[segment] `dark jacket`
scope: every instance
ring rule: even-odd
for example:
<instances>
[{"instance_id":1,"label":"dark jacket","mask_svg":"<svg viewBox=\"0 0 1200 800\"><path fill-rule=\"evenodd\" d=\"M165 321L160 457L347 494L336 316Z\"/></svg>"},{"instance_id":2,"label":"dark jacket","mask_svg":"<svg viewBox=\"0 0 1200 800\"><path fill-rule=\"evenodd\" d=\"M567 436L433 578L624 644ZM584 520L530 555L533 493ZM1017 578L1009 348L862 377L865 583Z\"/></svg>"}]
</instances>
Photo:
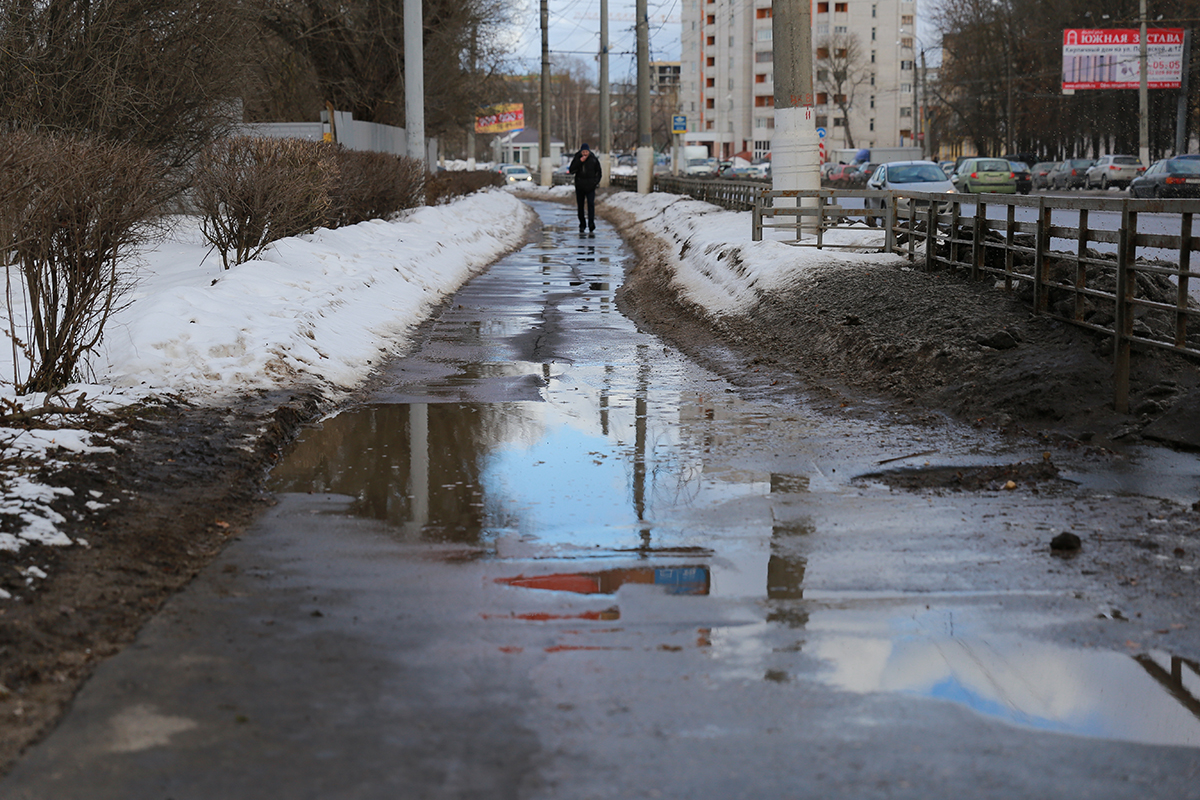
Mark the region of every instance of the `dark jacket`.
<instances>
[{"instance_id":1,"label":"dark jacket","mask_svg":"<svg viewBox=\"0 0 1200 800\"><path fill-rule=\"evenodd\" d=\"M575 154L567 172L574 175L575 189L582 191L594 191L600 183L602 172L601 166L594 152L590 152L586 161L581 159L581 151Z\"/></svg>"}]
</instances>

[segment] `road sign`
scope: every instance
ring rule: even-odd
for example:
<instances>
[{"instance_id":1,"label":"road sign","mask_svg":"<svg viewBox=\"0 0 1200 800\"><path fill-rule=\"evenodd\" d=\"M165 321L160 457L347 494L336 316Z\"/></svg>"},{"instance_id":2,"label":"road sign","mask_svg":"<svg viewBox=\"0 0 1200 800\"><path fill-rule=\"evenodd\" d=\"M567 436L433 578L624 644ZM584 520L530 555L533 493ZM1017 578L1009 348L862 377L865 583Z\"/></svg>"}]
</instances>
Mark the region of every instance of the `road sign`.
<instances>
[{"instance_id":1,"label":"road sign","mask_svg":"<svg viewBox=\"0 0 1200 800\"><path fill-rule=\"evenodd\" d=\"M672 133L687 133L687 120L686 115L673 115L672 120Z\"/></svg>"},{"instance_id":2,"label":"road sign","mask_svg":"<svg viewBox=\"0 0 1200 800\"><path fill-rule=\"evenodd\" d=\"M817 127L816 130L819 139L824 139L826 136L826 129L823 127Z\"/></svg>"}]
</instances>

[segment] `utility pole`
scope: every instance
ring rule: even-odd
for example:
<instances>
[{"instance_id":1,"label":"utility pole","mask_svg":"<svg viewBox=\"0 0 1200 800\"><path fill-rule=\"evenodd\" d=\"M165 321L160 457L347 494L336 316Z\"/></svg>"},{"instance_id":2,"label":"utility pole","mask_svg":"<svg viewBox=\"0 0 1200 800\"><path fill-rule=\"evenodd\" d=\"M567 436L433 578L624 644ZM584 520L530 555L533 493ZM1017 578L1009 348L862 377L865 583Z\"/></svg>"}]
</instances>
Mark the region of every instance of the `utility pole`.
<instances>
[{"instance_id":1,"label":"utility pole","mask_svg":"<svg viewBox=\"0 0 1200 800\"><path fill-rule=\"evenodd\" d=\"M421 0L404 0L403 9L405 80L406 155L419 160L428 169L425 138L423 59L423 25Z\"/></svg>"},{"instance_id":2,"label":"utility pole","mask_svg":"<svg viewBox=\"0 0 1200 800\"><path fill-rule=\"evenodd\" d=\"M1148 166L1150 162L1148 123L1148 96L1147 29L1146 19L1147 15L1147 0L1140 0L1140 21L1139 64L1140 75L1139 92L1139 151L1141 163Z\"/></svg>"},{"instance_id":3,"label":"utility pole","mask_svg":"<svg viewBox=\"0 0 1200 800\"><path fill-rule=\"evenodd\" d=\"M541 56L540 118L539 133L539 152L540 160L539 167L540 185L547 187L552 186L552 162L550 151L550 72L548 22L548 0L541 0L540 14L542 51Z\"/></svg>"},{"instance_id":4,"label":"utility pole","mask_svg":"<svg viewBox=\"0 0 1200 800\"><path fill-rule=\"evenodd\" d=\"M1175 143L1175 155L1187 153L1188 140L1187 131L1187 102L1189 90L1190 51L1191 43L1191 29L1185 29L1183 36L1183 49L1180 91L1177 104L1176 132Z\"/></svg>"},{"instance_id":5,"label":"utility pole","mask_svg":"<svg viewBox=\"0 0 1200 800\"><path fill-rule=\"evenodd\" d=\"M637 192L643 194L649 193L652 185L653 167L652 126L649 89L648 6L647 0L636 0L637 104L638 145L636 153L637 173Z\"/></svg>"},{"instance_id":6,"label":"utility pole","mask_svg":"<svg viewBox=\"0 0 1200 800\"><path fill-rule=\"evenodd\" d=\"M818 141L813 110L813 67L810 0L774 0L772 26L774 77L774 107L775 127L772 143L772 188L776 190L816 190L820 189L818 154ZM815 208L815 198L804 198L800 205ZM815 226L815 217L806 217L804 226L810 230ZM775 205L792 205L786 198L779 198Z\"/></svg>"},{"instance_id":7,"label":"utility pole","mask_svg":"<svg viewBox=\"0 0 1200 800\"><path fill-rule=\"evenodd\" d=\"M467 132L466 170L471 171L475 170L475 152L476 148L474 124L475 122L474 113ZM478 52L478 27L473 25L470 49L470 66L472 79L476 78Z\"/></svg>"},{"instance_id":8,"label":"utility pole","mask_svg":"<svg viewBox=\"0 0 1200 800\"><path fill-rule=\"evenodd\" d=\"M611 156L612 142L611 119L611 109L609 95L609 77L608 0L600 0L600 41L599 66L599 149L596 155L602 167L601 187L606 187L610 185L612 162Z\"/></svg>"}]
</instances>

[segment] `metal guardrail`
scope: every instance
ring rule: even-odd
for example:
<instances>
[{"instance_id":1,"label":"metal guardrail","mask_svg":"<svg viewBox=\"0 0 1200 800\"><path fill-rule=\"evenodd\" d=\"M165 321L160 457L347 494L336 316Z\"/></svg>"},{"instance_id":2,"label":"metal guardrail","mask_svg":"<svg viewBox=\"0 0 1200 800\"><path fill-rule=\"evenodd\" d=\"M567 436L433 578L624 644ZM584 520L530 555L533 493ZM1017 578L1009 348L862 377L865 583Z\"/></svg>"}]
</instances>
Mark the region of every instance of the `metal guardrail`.
<instances>
[{"instance_id":1,"label":"metal guardrail","mask_svg":"<svg viewBox=\"0 0 1200 800\"><path fill-rule=\"evenodd\" d=\"M1200 276L1192 266L1194 253L1200 252L1200 241L1193 224L1200 211L1200 200L1153 200L1002 195L954 195L908 192L835 191L826 189L787 192L761 190L753 213L752 238L758 242L771 226L798 230L808 216L813 235L807 242L799 235L789 243L822 247L824 233L860 216L867 220L881 215L885 230L884 251L898 253L927 270L966 271L972 280L995 279L1009 291L1029 289L1034 312L1114 337L1114 398L1117 411L1128 413L1132 346L1136 344L1200 358L1200 307L1189 298L1189 281ZM873 215L841 207L839 197L882 197L886 209ZM1171 301L1138 295L1139 277L1147 290L1156 278L1174 283ZM1119 214L1118 227L1097 227L1091 214ZM1149 232L1142 223L1150 214L1156 223L1178 233ZM1055 211L1076 216L1075 225L1054 224ZM1139 259L1147 250L1170 251L1173 258ZM1107 256L1088 247L1095 243L1115 245L1115 252ZM1054 239L1075 242L1072 250L1053 250L1050 244ZM987 210L992 205L1006 208L1002 219L988 219ZM1032 219L1017 220L1018 208L1030 208ZM795 218L789 225L767 222L786 215ZM775 198L786 198L796 205L775 206Z\"/></svg>"}]
</instances>

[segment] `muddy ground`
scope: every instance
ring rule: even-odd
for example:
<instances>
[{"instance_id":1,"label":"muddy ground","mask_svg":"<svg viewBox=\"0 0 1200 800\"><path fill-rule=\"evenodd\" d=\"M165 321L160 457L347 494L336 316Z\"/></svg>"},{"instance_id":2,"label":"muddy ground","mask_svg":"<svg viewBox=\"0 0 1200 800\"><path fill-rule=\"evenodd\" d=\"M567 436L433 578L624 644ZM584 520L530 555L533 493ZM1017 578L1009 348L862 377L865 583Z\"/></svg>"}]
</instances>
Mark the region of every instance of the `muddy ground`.
<instances>
[{"instance_id":1,"label":"muddy ground","mask_svg":"<svg viewBox=\"0 0 1200 800\"><path fill-rule=\"evenodd\" d=\"M661 247L613 217L639 255L618 298L622 309L643 326L754 392L796 392L831 414L873 413L883 405L931 425L943 424L947 415L1057 447L1090 448L1101 458L1110 444L1168 431L1200 424L1200 367L1165 353L1137 354L1131 415L1113 411L1111 360L1102 341L1089 333L1030 315L1027 306L994 290L953 277L904 269L841 268L812 284L766 299L747 318L708 320L675 298L661 269ZM91 428L113 432L116 452L71 458L70 468L45 476L45 482L75 491L56 504L69 535L88 544L67 548L28 547L18 554L0 553L0 585L14 597L0 603L0 772L54 724L97 662L131 642L141 625L272 501L262 489L268 470L300 426L324 409L318 395L258 395L231 407L200 407L172 399L89 420ZM1200 612L1193 576L1177 566L1200 566L1196 547L1172 548L1167 569L1150 539L1109 552L1110 584L1134 603L1169 602L1176 614ZM903 489L986 492L1010 480L1053 480L1053 465L1001 465L992 472L931 472L905 481ZM1200 509L1162 503L1153 510L1159 532L1198 531ZM92 489L121 500L97 513L84 507Z\"/></svg>"}]
</instances>

